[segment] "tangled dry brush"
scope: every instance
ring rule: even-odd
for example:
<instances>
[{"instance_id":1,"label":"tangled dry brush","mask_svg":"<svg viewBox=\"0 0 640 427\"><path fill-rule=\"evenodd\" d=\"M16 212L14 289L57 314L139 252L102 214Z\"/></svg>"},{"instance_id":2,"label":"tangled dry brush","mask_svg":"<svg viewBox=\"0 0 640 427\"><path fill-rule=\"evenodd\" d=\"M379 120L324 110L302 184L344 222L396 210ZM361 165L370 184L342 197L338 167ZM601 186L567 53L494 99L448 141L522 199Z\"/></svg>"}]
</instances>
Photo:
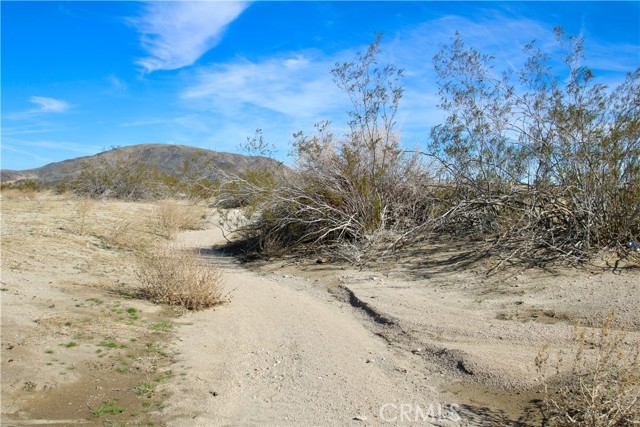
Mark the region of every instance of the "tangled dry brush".
<instances>
[{"instance_id":1,"label":"tangled dry brush","mask_svg":"<svg viewBox=\"0 0 640 427\"><path fill-rule=\"evenodd\" d=\"M501 262L518 260L538 264L560 259L570 262L584 262L604 248L615 249L621 257L638 256L633 247L640 237L640 69L628 74L625 82L612 89L597 83L592 71L583 64L583 39L567 36L557 28L558 51L564 56L562 63L555 63L533 43L525 47L528 58L519 73L496 75L492 58L466 46L459 34L434 57L440 92L440 106L447 114L445 122L432 128L429 145L425 150L402 148L395 118L402 95L402 70L378 64L380 38L352 62L337 64L332 72L335 82L348 95L354 109L349 113L349 132L336 136L328 122L317 123L314 135L296 134L292 145L293 167L275 166L241 176L224 174L218 198L220 206L241 207L241 217L235 216L238 233L257 251L272 253L297 249L330 251L352 261L443 236L478 243L489 254L498 255ZM259 132L247 145L262 154L268 146Z\"/></svg>"}]
</instances>

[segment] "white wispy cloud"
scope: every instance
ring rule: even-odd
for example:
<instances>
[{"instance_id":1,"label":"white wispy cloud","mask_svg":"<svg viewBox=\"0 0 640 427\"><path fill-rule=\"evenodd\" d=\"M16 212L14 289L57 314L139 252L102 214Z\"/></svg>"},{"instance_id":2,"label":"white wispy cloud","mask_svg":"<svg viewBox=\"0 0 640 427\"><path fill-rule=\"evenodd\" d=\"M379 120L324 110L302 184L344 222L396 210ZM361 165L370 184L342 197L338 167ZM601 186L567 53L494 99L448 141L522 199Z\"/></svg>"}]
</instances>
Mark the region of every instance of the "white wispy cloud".
<instances>
[{"instance_id":1,"label":"white wispy cloud","mask_svg":"<svg viewBox=\"0 0 640 427\"><path fill-rule=\"evenodd\" d=\"M24 111L6 114L6 118L13 120L19 120L30 119L44 114L55 113L63 113L71 109L73 106L66 101L49 97L35 96L29 97L29 102L36 105L35 107Z\"/></svg>"},{"instance_id":2,"label":"white wispy cloud","mask_svg":"<svg viewBox=\"0 0 640 427\"><path fill-rule=\"evenodd\" d=\"M121 96L126 94L128 90L128 85L125 81L118 77L114 75L109 75L107 81L109 86L105 93L114 96Z\"/></svg>"},{"instance_id":3,"label":"white wispy cloud","mask_svg":"<svg viewBox=\"0 0 640 427\"><path fill-rule=\"evenodd\" d=\"M100 147L93 146L80 143L76 143L67 141L49 140L42 139L38 140L31 140L12 138L7 141L14 145L18 145L22 147L30 147L45 150L58 150L84 154L89 154L97 152Z\"/></svg>"},{"instance_id":4,"label":"white wispy cloud","mask_svg":"<svg viewBox=\"0 0 640 427\"><path fill-rule=\"evenodd\" d=\"M32 96L29 101L39 107L30 112L37 113L59 113L64 112L70 109L71 105L67 101L60 100L53 98L37 96Z\"/></svg>"},{"instance_id":5,"label":"white wispy cloud","mask_svg":"<svg viewBox=\"0 0 640 427\"><path fill-rule=\"evenodd\" d=\"M254 127L275 126L276 121L281 129L287 121L292 129L309 127L316 121L324 119L332 120L337 131L347 125L346 113L350 108L348 97L336 87L330 72L336 63L351 60L356 51L363 52L368 46L358 46L331 56L315 51L281 53L277 56L253 61L247 59L197 68L187 76L187 85L181 96L183 100L194 108L212 111L227 118L229 124L237 117L253 117ZM430 127L442 120L443 114L437 107L437 81L431 60L442 44L448 42L459 29L468 44L495 56L498 62L507 64L512 60L514 67L524 60L521 50L525 43L542 34L549 34L540 40L546 44L553 36L551 28L546 29L538 22L524 18L516 19L496 14L488 16L482 21L474 21L458 16L449 16L428 22L383 40L380 64L391 63L405 70L405 96L401 103L398 120L413 142L426 138Z\"/></svg>"},{"instance_id":6,"label":"white wispy cloud","mask_svg":"<svg viewBox=\"0 0 640 427\"><path fill-rule=\"evenodd\" d=\"M46 133L51 132L55 130L53 127L42 126L37 123L36 124L32 124L20 126L3 126L2 131L2 137L10 136L21 135L42 133Z\"/></svg>"},{"instance_id":7,"label":"white wispy cloud","mask_svg":"<svg viewBox=\"0 0 640 427\"><path fill-rule=\"evenodd\" d=\"M19 154L26 158L30 158L29 165L24 165L14 164L7 165L3 163L3 167L11 169L22 169L41 166L48 163L82 155L94 154L100 151L99 147L67 141L52 140L44 139L32 140L21 138L9 137L3 136L2 146L2 150Z\"/></svg>"},{"instance_id":8,"label":"white wispy cloud","mask_svg":"<svg viewBox=\"0 0 640 427\"><path fill-rule=\"evenodd\" d=\"M35 162L39 165L42 165L53 162L51 158L40 155L36 153L32 150L23 150L5 142L4 141L1 148L4 152L6 149L6 151L18 154ZM6 165L6 162L2 162L2 168L20 170L25 169L20 165Z\"/></svg>"},{"instance_id":9,"label":"white wispy cloud","mask_svg":"<svg viewBox=\"0 0 640 427\"><path fill-rule=\"evenodd\" d=\"M455 15L445 16L418 26L403 36L394 46L394 51L397 45L400 61L411 62L412 57L424 62L423 69L432 69L432 58L442 44L450 42L457 30L468 47L472 47L495 58L493 62L498 70L520 70L528 56L523 50L525 45L535 40L537 46L544 52L548 54L558 73L566 71L560 64L566 54L558 43L554 33L555 23L538 21L522 15L512 15L501 10L494 10L477 19ZM585 55L585 64L603 73L621 74L638 66L638 44L614 43L597 39L584 28L579 35L585 37L584 51Z\"/></svg>"},{"instance_id":10,"label":"white wispy cloud","mask_svg":"<svg viewBox=\"0 0 640 427\"><path fill-rule=\"evenodd\" d=\"M228 2L212 2L199 1L195 2L153 2L146 5L142 16L130 19L131 23L141 35L140 41L148 56L135 61L149 73L158 70L172 70L191 65L206 52L218 44L226 27L232 22L248 7L249 3L240 1Z\"/></svg>"},{"instance_id":11,"label":"white wispy cloud","mask_svg":"<svg viewBox=\"0 0 640 427\"><path fill-rule=\"evenodd\" d=\"M219 141L241 141L258 127L263 129L266 137L286 153L291 133L300 129L311 130L314 122L324 119L332 120L334 129L339 133L345 126L348 119L346 113L350 108L347 96L336 87L330 73L336 62L350 61L356 51L363 52L367 46L354 46L352 50L329 55L318 51L290 51L273 57L256 59L241 59L195 68L184 75L185 86L180 96L187 108L211 117L210 136ZM380 64L392 63L405 70L405 90L398 116L398 122L405 144L409 147L427 142L431 127L443 121L445 113L438 107L438 79L433 67L432 59L442 45L451 41L456 31L460 32L467 45L495 57L496 74L504 70L518 71L527 60L522 47L535 39L542 50L551 53L555 60L562 57L554 37L553 26L509 11L490 10L482 16L473 18L452 15L429 21L387 36L383 40ZM617 65L609 64L609 69L616 69ZM624 45L617 49L628 49ZM587 59L592 55L587 51Z\"/></svg>"},{"instance_id":12,"label":"white wispy cloud","mask_svg":"<svg viewBox=\"0 0 640 427\"><path fill-rule=\"evenodd\" d=\"M296 118L313 119L331 111L344 104L346 99L334 85L330 72L334 61L319 54L295 52L259 61L240 60L230 63L200 68L190 78L192 82L181 95L184 101L197 103L201 106L229 116L252 110L261 110L279 114L291 119Z\"/></svg>"}]
</instances>

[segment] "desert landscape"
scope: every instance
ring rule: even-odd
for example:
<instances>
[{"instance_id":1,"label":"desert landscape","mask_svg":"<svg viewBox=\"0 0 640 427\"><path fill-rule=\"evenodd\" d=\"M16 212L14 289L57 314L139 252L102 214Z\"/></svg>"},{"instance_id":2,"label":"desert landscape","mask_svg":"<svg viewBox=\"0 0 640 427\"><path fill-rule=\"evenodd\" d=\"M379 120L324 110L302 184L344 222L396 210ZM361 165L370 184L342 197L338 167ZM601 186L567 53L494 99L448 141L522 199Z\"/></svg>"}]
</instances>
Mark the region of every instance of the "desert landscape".
<instances>
[{"instance_id":1,"label":"desert landscape","mask_svg":"<svg viewBox=\"0 0 640 427\"><path fill-rule=\"evenodd\" d=\"M236 426L639 427L640 419L640 2L168 1L52 2L2 1L2 101L0 191L1 426Z\"/></svg>"},{"instance_id":2,"label":"desert landscape","mask_svg":"<svg viewBox=\"0 0 640 427\"><path fill-rule=\"evenodd\" d=\"M624 267L613 271L611 263L577 269L509 269L487 277L485 264L462 268L450 261L461 250L439 248L430 258L381 259L374 267L354 268L345 263L301 257L243 263L227 253L215 209L176 201L172 208L198 212L198 216L174 230L163 227L157 202L88 201L71 195L2 191L2 425L349 425L540 426L541 377L534 360L544 345L549 345L552 357L573 352L572 329L578 322L592 332L615 308L618 329L625 331L623 350L638 349L640 283L637 268ZM183 251L196 251L202 263L222 272L224 304L197 312L154 304L137 296L140 286L135 255L144 245L167 244L172 241Z\"/></svg>"}]
</instances>

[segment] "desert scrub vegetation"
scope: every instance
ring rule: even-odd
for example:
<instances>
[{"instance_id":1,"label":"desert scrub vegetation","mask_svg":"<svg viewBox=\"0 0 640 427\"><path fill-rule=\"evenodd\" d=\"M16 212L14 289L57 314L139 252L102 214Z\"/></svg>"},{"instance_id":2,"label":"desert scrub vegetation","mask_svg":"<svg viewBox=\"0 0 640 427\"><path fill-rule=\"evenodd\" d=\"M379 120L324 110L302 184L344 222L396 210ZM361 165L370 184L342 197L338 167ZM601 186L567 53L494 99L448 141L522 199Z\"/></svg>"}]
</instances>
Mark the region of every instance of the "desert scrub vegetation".
<instances>
[{"instance_id":1,"label":"desert scrub vegetation","mask_svg":"<svg viewBox=\"0 0 640 427\"><path fill-rule=\"evenodd\" d=\"M640 68L630 73L620 85L612 89L596 82L595 73L584 63L583 38L568 35L556 27L557 51L544 53L534 41L523 48L528 58L520 72L497 74L494 70L493 58L467 47L459 34L434 57L440 91L440 105L448 114L444 123L432 129L428 155L438 161L441 178L449 183L446 200L441 200L449 209L438 220L438 230L470 237L494 236L493 246L509 258L538 262L562 258L573 261L585 261L601 248L614 248L621 254L632 254L624 245L639 240L640 233Z\"/></svg>"},{"instance_id":2,"label":"desert scrub vegetation","mask_svg":"<svg viewBox=\"0 0 640 427\"><path fill-rule=\"evenodd\" d=\"M210 198L215 187L215 176L206 175L213 160L195 156L170 173L163 171L139 157L132 154L127 154L118 147L114 147L88 159L84 160L78 173L74 178L57 184L54 189L59 193L72 192L79 196L97 199L144 200L159 200L171 198L198 200L205 200Z\"/></svg>"},{"instance_id":3,"label":"desert scrub vegetation","mask_svg":"<svg viewBox=\"0 0 640 427\"><path fill-rule=\"evenodd\" d=\"M108 157L103 153L84 162L78 176L65 186L63 190L70 190L78 195L95 199L114 198L125 200L155 200L164 198L172 193L173 178L141 160L121 154L115 148L111 150L113 156Z\"/></svg>"},{"instance_id":4,"label":"desert scrub vegetation","mask_svg":"<svg viewBox=\"0 0 640 427\"><path fill-rule=\"evenodd\" d=\"M155 207L155 212L157 220L157 227L162 235L168 238L175 236L180 231L198 229L202 228L206 214L206 210L204 206L193 203L189 204L182 203L176 200L160 200Z\"/></svg>"},{"instance_id":5,"label":"desert scrub vegetation","mask_svg":"<svg viewBox=\"0 0 640 427\"><path fill-rule=\"evenodd\" d=\"M109 246L123 248L138 249L142 249L146 243L147 238L141 238L139 234L139 230L141 227L131 216L119 215L110 223L108 229L103 236L104 240Z\"/></svg>"},{"instance_id":6,"label":"desert scrub vegetation","mask_svg":"<svg viewBox=\"0 0 640 427\"><path fill-rule=\"evenodd\" d=\"M377 244L387 232L402 230L417 224L416 219L422 217L421 197L417 197L423 184L428 178L425 170L416 155L408 155L402 151L396 125L397 108L403 92L400 82L402 71L391 65L379 68L376 58L380 51L381 36L365 53L358 55L354 61L336 65L332 72L336 84L349 95L353 108L349 115L349 131L343 136L338 136L332 130L329 122L318 122L314 135L295 134L292 149L294 168L273 167L255 176L241 177L228 175L222 179L219 189L218 203L224 206L243 206L236 232L253 243L255 248L264 252L277 252L294 247L317 248L321 246L351 260L357 260L366 248ZM249 147L264 154L266 145L260 134L248 142Z\"/></svg>"},{"instance_id":7,"label":"desert scrub vegetation","mask_svg":"<svg viewBox=\"0 0 640 427\"><path fill-rule=\"evenodd\" d=\"M22 197L31 200L35 199L37 194L45 189L44 185L41 182L32 180L25 180L27 181L9 182L4 182L0 184L0 189L3 197Z\"/></svg>"},{"instance_id":8,"label":"desert scrub vegetation","mask_svg":"<svg viewBox=\"0 0 640 427\"><path fill-rule=\"evenodd\" d=\"M560 355L555 363L550 362L550 350L548 346L542 348L536 360L536 364L544 385L543 413L549 427L624 427L637 426L640 422L640 345L627 342L625 334L615 329L615 312L612 311L603 322L601 327L591 331L576 326L573 333L573 346L571 352Z\"/></svg>"},{"instance_id":9,"label":"desert scrub vegetation","mask_svg":"<svg viewBox=\"0 0 640 427\"><path fill-rule=\"evenodd\" d=\"M219 270L204 263L194 252L171 245L157 245L145 251L136 252L138 268L137 275L141 284L141 296L157 303L181 307L190 310L197 310L215 306L224 302L221 274Z\"/></svg>"},{"instance_id":10,"label":"desert scrub vegetation","mask_svg":"<svg viewBox=\"0 0 640 427\"><path fill-rule=\"evenodd\" d=\"M353 104L344 135L333 133L330 122L319 122L313 135L295 134L291 149L293 168L273 167L258 176L223 175L216 200L222 206L241 208L240 215L234 213L236 231L257 252L278 253L294 249L330 251L355 262L406 246L442 237L474 242L474 251L498 256L497 267L511 261L537 265L557 261L572 263L585 262L603 249L614 249L620 257L639 257L634 249L640 238L640 69L628 73L626 79L613 89L598 83L594 73L584 63L583 39L556 30L557 49L545 53L533 42L523 48L527 58L519 72L496 72L492 58L466 46L459 33L433 59L439 87L439 105L447 115L443 123L432 128L425 149L403 147L395 119L403 93L403 72L392 65L378 65L381 36L351 62L336 64L331 75ZM267 146L259 135L247 144L263 152Z\"/></svg>"},{"instance_id":11,"label":"desert scrub vegetation","mask_svg":"<svg viewBox=\"0 0 640 427\"><path fill-rule=\"evenodd\" d=\"M77 230L78 234L82 235L84 234L92 212L95 208L95 200L88 197L78 198L75 207L77 218Z\"/></svg>"},{"instance_id":12,"label":"desert scrub vegetation","mask_svg":"<svg viewBox=\"0 0 640 427\"><path fill-rule=\"evenodd\" d=\"M153 216L148 213L148 209L143 205L139 204L135 206L128 202L96 203L93 199L84 197L75 201L77 215L75 219L77 223L76 228L80 234L88 234L99 240L101 247L126 250L142 250L158 238L153 233ZM84 233L79 232L84 229Z\"/></svg>"}]
</instances>

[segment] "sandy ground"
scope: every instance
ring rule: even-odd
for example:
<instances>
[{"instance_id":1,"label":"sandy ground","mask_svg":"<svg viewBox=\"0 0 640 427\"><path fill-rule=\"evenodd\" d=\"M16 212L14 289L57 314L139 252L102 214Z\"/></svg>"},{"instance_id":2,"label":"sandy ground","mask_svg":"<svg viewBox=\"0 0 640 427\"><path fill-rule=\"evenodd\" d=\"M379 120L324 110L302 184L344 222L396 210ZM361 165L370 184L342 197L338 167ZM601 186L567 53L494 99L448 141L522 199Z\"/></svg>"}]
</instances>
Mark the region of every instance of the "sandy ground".
<instances>
[{"instance_id":1,"label":"sandy ground","mask_svg":"<svg viewBox=\"0 0 640 427\"><path fill-rule=\"evenodd\" d=\"M355 270L339 264L318 264L316 259L296 259L243 266L211 249L223 243L222 236L212 230L185 233L180 236L185 245L207 250L204 259L223 270L232 302L219 310L194 314L182 319L188 323L179 328L179 366L189 373L173 392L185 397L165 409L176 425L539 425L539 412L532 402L540 397L539 375L534 366L535 357L546 343L556 352L570 348L574 325L599 325L612 308L616 310L619 325L628 332L626 345L637 346L639 337L640 276L637 269L618 270L615 274L606 268L566 269L552 272L508 270L487 278L485 266L458 268L436 261L429 267L387 262L385 270ZM448 255L440 252L440 261Z\"/></svg>"},{"instance_id":2,"label":"sandy ground","mask_svg":"<svg viewBox=\"0 0 640 427\"><path fill-rule=\"evenodd\" d=\"M146 204L113 202L94 204L84 217L80 212L78 199L63 196L35 195L27 198L22 195L2 192L1 322L1 347L2 425L104 425L124 422L128 425L147 425L161 422L159 410L165 397L160 391L163 380L169 377L171 357L166 348L175 312L128 295L136 284L131 250L121 246L128 240L137 241L149 235L144 225L152 216L152 207Z\"/></svg>"},{"instance_id":3,"label":"sandy ground","mask_svg":"<svg viewBox=\"0 0 640 427\"><path fill-rule=\"evenodd\" d=\"M423 406L425 417L430 409L437 425L455 425L445 418L455 418L433 386L442 380L425 376L424 364L419 357L395 348L369 330L360 316L354 315L353 309L306 279L247 271L230 259L214 260L225 273L225 282L231 297L229 304L219 310L191 314L180 319L187 324L178 329L178 366L188 373L173 391L182 398L173 400L165 412L172 418L171 425L183 426L236 425L378 425L385 416L392 425L401 404L414 404ZM180 236L184 242L194 247L207 247L220 242L215 234L208 231L187 233Z\"/></svg>"},{"instance_id":4,"label":"sandy ground","mask_svg":"<svg viewBox=\"0 0 640 427\"><path fill-rule=\"evenodd\" d=\"M141 300L126 298L126 289L135 288L130 252L105 245L101 237L125 211L142 221L152 213L151 205L112 203L95 208L88 232L79 234L76 201L54 198L30 200L2 199L2 425L70 424L203 426L416 425L456 426L539 425L532 400L540 396L534 359L543 344L550 344L555 351L568 348L574 322L595 326L615 307L629 347L639 345L640 272L632 269L596 269L549 271L509 269L487 278L485 265L461 266L445 262L455 254L444 247L412 255L414 259L381 260L375 269L355 269L333 262L318 264L315 259L293 259L243 265L216 249L225 241L211 221L207 230L184 232L177 237L182 246L201 250L202 261L222 270L229 302L214 309L178 314ZM94 417L96 409L113 398L126 412ZM171 324L170 333L154 331L152 325ZM149 394L136 393L142 384L154 386ZM128 346L113 349L103 344L108 340ZM135 307L136 320L128 313Z\"/></svg>"}]
</instances>

